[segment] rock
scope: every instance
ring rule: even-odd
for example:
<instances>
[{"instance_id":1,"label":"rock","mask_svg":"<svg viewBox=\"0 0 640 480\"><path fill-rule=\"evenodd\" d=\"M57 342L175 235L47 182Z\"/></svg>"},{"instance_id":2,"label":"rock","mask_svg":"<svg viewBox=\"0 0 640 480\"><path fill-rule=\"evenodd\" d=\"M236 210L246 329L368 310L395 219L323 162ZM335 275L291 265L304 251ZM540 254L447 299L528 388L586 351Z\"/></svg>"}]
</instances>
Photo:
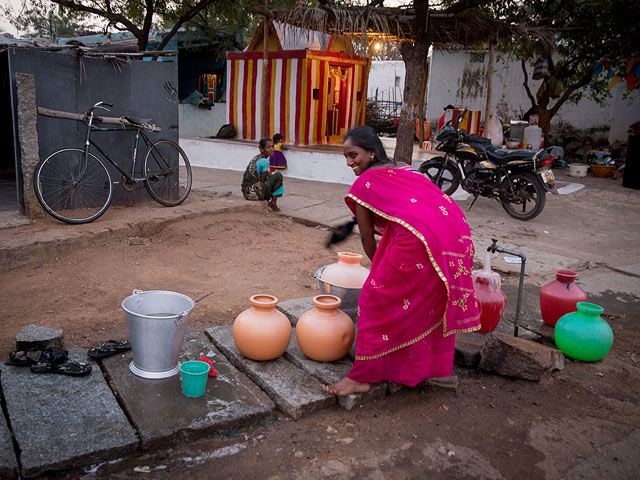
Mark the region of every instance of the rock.
<instances>
[{"instance_id":1,"label":"rock","mask_svg":"<svg viewBox=\"0 0 640 480\"><path fill-rule=\"evenodd\" d=\"M20 331L16 337L16 351L37 350L44 350L48 348L55 348L64 349L63 329L53 329L32 324L25 327Z\"/></svg>"},{"instance_id":2,"label":"rock","mask_svg":"<svg viewBox=\"0 0 640 480\"><path fill-rule=\"evenodd\" d=\"M487 333L473 332L469 333L456 334L455 352L455 356L454 360L457 365L467 368L476 368L480 362L480 351L488 335Z\"/></svg>"},{"instance_id":3,"label":"rock","mask_svg":"<svg viewBox=\"0 0 640 480\"><path fill-rule=\"evenodd\" d=\"M459 378L455 375L447 377L439 377L429 378L420 383L418 386L424 389L426 387L433 387L442 388L450 390L457 391L459 383Z\"/></svg>"},{"instance_id":4,"label":"rock","mask_svg":"<svg viewBox=\"0 0 640 480\"><path fill-rule=\"evenodd\" d=\"M494 332L488 336L481 350L481 360L478 368L488 371L494 372L500 375L538 381L547 372L564 369L564 355L558 350L527 340L510 336L502 333Z\"/></svg>"}]
</instances>

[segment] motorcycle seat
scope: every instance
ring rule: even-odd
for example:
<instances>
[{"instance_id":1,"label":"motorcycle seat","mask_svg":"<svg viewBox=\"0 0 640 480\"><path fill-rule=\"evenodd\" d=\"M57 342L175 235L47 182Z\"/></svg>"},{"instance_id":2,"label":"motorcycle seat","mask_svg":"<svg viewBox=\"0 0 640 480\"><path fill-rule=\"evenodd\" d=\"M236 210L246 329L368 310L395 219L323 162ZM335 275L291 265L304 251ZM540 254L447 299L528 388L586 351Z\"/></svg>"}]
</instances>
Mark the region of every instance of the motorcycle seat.
<instances>
[{"instance_id":1,"label":"motorcycle seat","mask_svg":"<svg viewBox=\"0 0 640 480\"><path fill-rule=\"evenodd\" d=\"M502 165L508 163L512 161L521 160L531 160L536 152L531 151L527 150L518 150L510 152L491 146L486 149L486 152L488 159L497 164Z\"/></svg>"}]
</instances>

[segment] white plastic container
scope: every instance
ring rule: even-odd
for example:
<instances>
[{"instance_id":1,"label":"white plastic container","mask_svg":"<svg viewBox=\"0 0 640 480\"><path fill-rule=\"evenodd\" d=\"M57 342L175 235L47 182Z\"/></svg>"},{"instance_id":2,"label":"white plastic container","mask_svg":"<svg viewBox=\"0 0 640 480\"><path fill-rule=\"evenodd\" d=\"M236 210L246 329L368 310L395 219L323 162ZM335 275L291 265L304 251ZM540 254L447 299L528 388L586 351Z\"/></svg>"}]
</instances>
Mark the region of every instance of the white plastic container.
<instances>
[{"instance_id":1,"label":"white plastic container","mask_svg":"<svg viewBox=\"0 0 640 480\"><path fill-rule=\"evenodd\" d=\"M588 165L580 163L572 163L568 165L568 175L573 177L577 177L579 178L588 176L587 175Z\"/></svg>"},{"instance_id":2,"label":"white plastic container","mask_svg":"<svg viewBox=\"0 0 640 480\"><path fill-rule=\"evenodd\" d=\"M541 145L542 137L542 129L536 125L530 125L524 129L523 148L533 150L539 150Z\"/></svg>"}]
</instances>

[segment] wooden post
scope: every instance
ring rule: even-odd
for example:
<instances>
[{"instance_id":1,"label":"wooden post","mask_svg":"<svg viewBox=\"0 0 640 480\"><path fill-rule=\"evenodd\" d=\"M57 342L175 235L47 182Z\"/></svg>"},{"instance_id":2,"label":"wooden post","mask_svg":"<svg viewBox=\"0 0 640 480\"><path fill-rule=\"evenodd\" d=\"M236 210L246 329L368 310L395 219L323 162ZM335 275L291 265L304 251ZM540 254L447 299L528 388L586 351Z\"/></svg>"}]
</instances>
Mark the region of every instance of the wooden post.
<instances>
[{"instance_id":1,"label":"wooden post","mask_svg":"<svg viewBox=\"0 0 640 480\"><path fill-rule=\"evenodd\" d=\"M484 124L485 132L489 131L488 130L488 123L491 112L492 83L493 73L493 57L494 49L493 36L494 35L490 34L489 39L489 61L488 65L486 83L487 81L487 94L485 108L485 119Z\"/></svg>"},{"instance_id":2,"label":"wooden post","mask_svg":"<svg viewBox=\"0 0 640 480\"><path fill-rule=\"evenodd\" d=\"M267 98L266 85L268 61L267 53L268 45L268 40L267 42L270 22L268 16L265 15L263 30L263 62L262 69L261 92L262 97L261 100L261 138L265 138L267 136L266 131L267 131L266 124ZM268 8L268 0L265 0L265 9Z\"/></svg>"}]
</instances>

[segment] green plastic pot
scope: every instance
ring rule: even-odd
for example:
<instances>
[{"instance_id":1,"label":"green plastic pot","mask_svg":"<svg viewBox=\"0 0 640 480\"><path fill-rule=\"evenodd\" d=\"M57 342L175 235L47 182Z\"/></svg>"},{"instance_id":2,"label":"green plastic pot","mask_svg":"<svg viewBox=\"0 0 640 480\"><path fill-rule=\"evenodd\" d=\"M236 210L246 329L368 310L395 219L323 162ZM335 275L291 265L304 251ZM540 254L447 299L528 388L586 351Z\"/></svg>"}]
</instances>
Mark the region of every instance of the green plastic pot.
<instances>
[{"instance_id":1,"label":"green plastic pot","mask_svg":"<svg viewBox=\"0 0 640 480\"><path fill-rule=\"evenodd\" d=\"M604 310L601 306L587 302L577 302L577 311L568 313L562 316L555 326L555 341L557 346L566 356L583 361L597 361L604 357L609 351L613 343L613 333L611 328L605 320L600 317Z\"/></svg>"}]
</instances>

